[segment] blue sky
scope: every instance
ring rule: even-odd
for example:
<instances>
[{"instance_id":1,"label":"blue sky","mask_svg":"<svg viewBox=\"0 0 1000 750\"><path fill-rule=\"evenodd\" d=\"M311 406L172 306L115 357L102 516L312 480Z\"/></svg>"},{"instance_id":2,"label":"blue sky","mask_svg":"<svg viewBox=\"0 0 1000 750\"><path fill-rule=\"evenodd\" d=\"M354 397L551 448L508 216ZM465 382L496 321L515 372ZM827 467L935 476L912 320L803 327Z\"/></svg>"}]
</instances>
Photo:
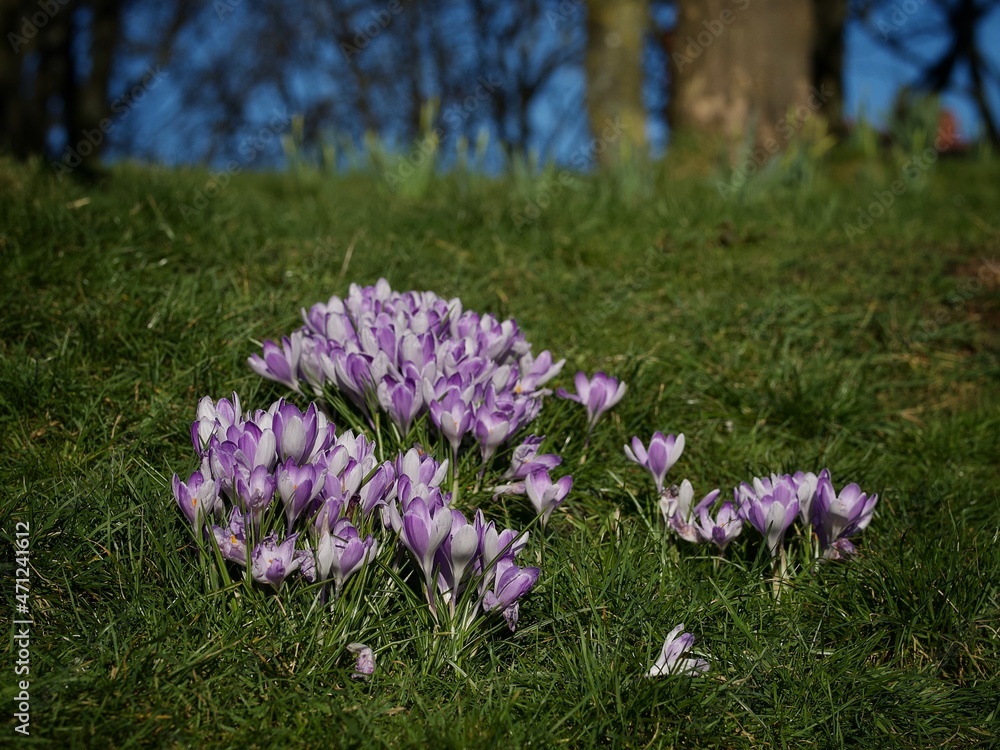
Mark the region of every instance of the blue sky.
<instances>
[{"instance_id":1,"label":"blue sky","mask_svg":"<svg viewBox=\"0 0 1000 750\"><path fill-rule=\"evenodd\" d=\"M853 119L863 112L866 118L882 125L899 88L916 77L915 68L899 59L857 24L850 24L845 41L845 110ZM942 95L942 103L957 116L962 139L974 139L981 129L981 118L971 98L966 94L951 92ZM995 68L1000 69L1000 11L994 10L979 30L980 48L988 51ZM942 47L944 37L926 39L924 48L928 56ZM990 104L995 116L1000 112L1000 91L995 87L989 91ZM914 15L908 18L894 33L905 35L911 25L915 26L921 20Z\"/></svg>"},{"instance_id":2,"label":"blue sky","mask_svg":"<svg viewBox=\"0 0 1000 750\"><path fill-rule=\"evenodd\" d=\"M916 77L916 68L902 61L855 22L848 25L845 43L845 114L852 120L861 116L878 126L883 126L898 90ZM566 162L589 142L582 106L585 85L582 70L568 70L549 86L552 96L537 103L532 117L542 134L540 141L548 140L546 134L558 129L554 150L557 160ZM173 130L169 123L192 115L178 110L178 90L168 75L141 107L137 107L131 126L144 137L157 143L158 158L168 163L190 162L194 158L187 136ZM957 116L961 138L974 139L981 130L980 117L970 97L962 92L947 92L942 98L943 104ZM909 16L895 16L903 22L891 27L891 33L905 35L933 23L933 9L917 0L910 0L916 10ZM989 50L995 68L1000 68L1000 44L988 44L985 40L1000 40L1000 11L994 11L980 30L981 48ZM654 152L661 152L670 138L663 123L650 118L649 136ZM276 138L263 158L251 166L274 166L282 162L280 146ZM944 45L945 38L932 33L925 40L922 51L929 56ZM264 113L262 120L266 120L275 101L247 102L248 109ZM568 122L562 103L568 100L579 101L580 115ZM993 112L1000 113L1000 89L989 91ZM647 87L647 99L662 98L661 94ZM894 6L890 6L882 15L892 25L890 14Z\"/></svg>"}]
</instances>

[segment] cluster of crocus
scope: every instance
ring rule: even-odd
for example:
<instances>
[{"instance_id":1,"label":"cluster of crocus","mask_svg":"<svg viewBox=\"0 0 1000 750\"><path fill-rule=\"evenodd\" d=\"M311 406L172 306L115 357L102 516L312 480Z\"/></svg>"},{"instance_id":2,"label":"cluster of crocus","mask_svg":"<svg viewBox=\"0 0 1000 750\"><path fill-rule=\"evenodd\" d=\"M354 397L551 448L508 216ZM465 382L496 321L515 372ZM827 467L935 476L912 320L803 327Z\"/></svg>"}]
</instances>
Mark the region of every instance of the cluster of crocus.
<instances>
[{"instance_id":1,"label":"cluster of crocus","mask_svg":"<svg viewBox=\"0 0 1000 750\"><path fill-rule=\"evenodd\" d=\"M446 300L430 292L395 292L383 278L371 287L352 285L346 298L334 297L303 312L304 325L278 343L265 341L262 354L250 357L249 364L259 375L285 384L294 390L323 398L353 425L367 424L378 430L378 413L384 411L396 429L399 446L405 445L411 428L425 413L451 448L454 461L465 438L477 444L484 464L488 462L499 446L537 417L546 390L541 387L560 371L564 361L555 362L547 350L534 358L530 345L513 320L499 321L492 316L464 310L459 299Z\"/></svg>"},{"instance_id":2,"label":"cluster of crocus","mask_svg":"<svg viewBox=\"0 0 1000 750\"><path fill-rule=\"evenodd\" d=\"M561 464L562 458L555 454L537 454L544 437L530 435L513 452L511 466L501 478L514 481L493 487L494 495L510 494L527 495L539 516L544 528L552 513L566 498L573 485L573 477L566 475L555 481L551 479L550 470Z\"/></svg>"},{"instance_id":3,"label":"cluster of crocus","mask_svg":"<svg viewBox=\"0 0 1000 750\"><path fill-rule=\"evenodd\" d=\"M450 496L439 487L448 467L414 448L390 461L378 462L372 441L348 431L339 434L313 403L304 412L282 400L265 410L243 414L237 394L214 403L208 396L200 401L191 436L202 465L185 483L175 474L173 481L174 498L200 539L213 540L222 557L248 570L253 579L279 590L293 573L321 585L320 595L339 597L347 580L373 560L381 547L373 534L376 518L381 519L383 540L387 530L410 552L420 572L431 611L436 618L436 591L452 604L473 579L479 593L466 611L466 627L480 611L502 613L512 630L517 620L518 602L535 584L539 569L518 567L513 560L527 541L527 534L497 529L478 512L472 523L450 505Z\"/></svg>"},{"instance_id":4,"label":"cluster of crocus","mask_svg":"<svg viewBox=\"0 0 1000 750\"><path fill-rule=\"evenodd\" d=\"M772 558L779 555L785 534L798 517L804 528L811 527L815 533L820 552L827 559L841 559L854 555L855 549L849 538L861 533L870 523L878 498L877 494L868 495L862 492L857 484L851 482L836 493L828 468L818 474L802 472L753 479L752 485L744 483L734 489L734 498L739 516L765 536Z\"/></svg>"},{"instance_id":5,"label":"cluster of crocus","mask_svg":"<svg viewBox=\"0 0 1000 750\"><path fill-rule=\"evenodd\" d=\"M869 526L878 496L863 494L857 484L848 484L837 494L827 468L818 474L802 472L753 479L752 484L744 483L734 489L732 501L726 500L715 509L720 490L714 490L695 503L693 485L685 479L679 485L665 486L665 475L680 457L684 446L684 436L664 435L657 431L646 448L637 436L625 450L626 457L647 469L653 477L659 497L659 506L666 524L684 540L695 543L714 543L721 552L749 524L764 536L773 560L780 556L786 533L798 517L803 527L814 530L821 554L828 559L843 559L855 553L851 538Z\"/></svg>"},{"instance_id":6,"label":"cluster of crocus","mask_svg":"<svg viewBox=\"0 0 1000 750\"><path fill-rule=\"evenodd\" d=\"M539 568L519 568L514 560L527 542L528 534L506 529L498 531L492 521L487 522L481 511L477 511L471 523L461 511L450 507L449 496L441 491L439 485L446 471L446 463L440 464L433 458L412 449L397 459L397 494L385 508L386 524L398 534L399 540L410 553L423 577L423 589L432 615L437 619L437 593L441 594L453 619L460 599L471 583L476 583L477 591L472 606L465 611L465 627L481 606L484 611L502 613L511 629L515 627L519 612L518 602L533 586L539 574Z\"/></svg>"},{"instance_id":7,"label":"cluster of crocus","mask_svg":"<svg viewBox=\"0 0 1000 750\"><path fill-rule=\"evenodd\" d=\"M244 414L236 393L231 400L202 398L192 428L192 440L202 465L185 483L175 474L173 481L173 496L198 535L212 536L223 558L249 570L254 579L278 589L295 572L309 581L332 585L337 595L347 580L375 557L379 545L369 533L363 537L358 529L395 493L395 469L391 463L378 464L371 441L349 431L337 435L333 426L314 404L305 411L281 400L266 409Z\"/></svg>"},{"instance_id":8,"label":"cluster of crocus","mask_svg":"<svg viewBox=\"0 0 1000 750\"><path fill-rule=\"evenodd\" d=\"M713 521L710 510L719 494L717 489L692 508L690 503L693 491L686 479L677 493L680 497L675 514L670 515L664 509L664 517L683 539L693 542L715 542L721 551L748 524L764 536L772 558L777 559L781 555L785 534L798 518L804 530L811 529L815 534L822 557L837 560L854 555L855 547L849 538L858 534L869 525L878 496L863 494L857 484L847 484L839 494L835 491L828 469L824 469L819 475L801 472L753 479L752 485L744 483L734 489L732 502L724 501Z\"/></svg>"}]
</instances>

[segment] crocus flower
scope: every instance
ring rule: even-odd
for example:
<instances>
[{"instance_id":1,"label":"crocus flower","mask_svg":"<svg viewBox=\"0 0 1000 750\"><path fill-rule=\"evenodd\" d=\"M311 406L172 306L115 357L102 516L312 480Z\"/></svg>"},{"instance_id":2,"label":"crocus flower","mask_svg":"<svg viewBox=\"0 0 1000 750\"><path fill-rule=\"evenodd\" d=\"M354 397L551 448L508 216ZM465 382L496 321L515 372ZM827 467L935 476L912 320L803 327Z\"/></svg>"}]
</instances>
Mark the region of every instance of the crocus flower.
<instances>
[{"instance_id":1,"label":"crocus flower","mask_svg":"<svg viewBox=\"0 0 1000 750\"><path fill-rule=\"evenodd\" d=\"M856 554L856 548L850 540L845 538L838 538L823 552L823 558L834 561L845 560L849 559Z\"/></svg>"},{"instance_id":2,"label":"crocus flower","mask_svg":"<svg viewBox=\"0 0 1000 750\"><path fill-rule=\"evenodd\" d=\"M609 410L619 402L624 395L626 388L625 383L620 383L617 379L602 372L598 372L589 380L584 372L580 371L575 378L577 394L570 394L563 389L558 389L555 395L583 404L586 410L588 419L587 433L591 431L605 411Z\"/></svg>"},{"instance_id":3,"label":"crocus flower","mask_svg":"<svg viewBox=\"0 0 1000 750\"><path fill-rule=\"evenodd\" d=\"M537 567L520 568L508 559L502 558L497 562L495 584L493 589L486 592L483 599L483 609L487 612L501 611L511 631L515 630L519 614L518 600L526 594L534 586L540 572Z\"/></svg>"},{"instance_id":4,"label":"crocus flower","mask_svg":"<svg viewBox=\"0 0 1000 750\"><path fill-rule=\"evenodd\" d=\"M251 554L251 572L255 580L261 583L269 584L278 590L286 578L299 568L300 560L295 558L295 544L298 534L293 534L279 544L274 533L271 533L255 546Z\"/></svg>"},{"instance_id":5,"label":"crocus flower","mask_svg":"<svg viewBox=\"0 0 1000 750\"><path fill-rule=\"evenodd\" d=\"M740 513L759 531L766 536L769 550L772 558L777 557L786 531L794 521L799 509L799 503L796 490L790 479L768 483L771 490L759 495L755 492L743 495L745 504Z\"/></svg>"},{"instance_id":6,"label":"crocus flower","mask_svg":"<svg viewBox=\"0 0 1000 750\"><path fill-rule=\"evenodd\" d=\"M415 447L397 457L395 467L397 477L406 476L413 485L420 485L433 486L440 485L447 473L448 461L446 460L439 463L431 456Z\"/></svg>"},{"instance_id":7,"label":"crocus flower","mask_svg":"<svg viewBox=\"0 0 1000 750\"><path fill-rule=\"evenodd\" d=\"M561 457L555 454L537 454L544 437L530 435L518 446L514 450L512 455L511 466L501 478L508 479L524 479L532 473L541 470L550 470L562 463Z\"/></svg>"},{"instance_id":8,"label":"crocus flower","mask_svg":"<svg viewBox=\"0 0 1000 750\"><path fill-rule=\"evenodd\" d=\"M809 524L812 519L812 506L815 498L818 485L821 479L829 480L830 476L828 469L823 469L818 476L811 472L795 472L791 477L794 484L799 501L799 517L803 524Z\"/></svg>"},{"instance_id":9,"label":"crocus flower","mask_svg":"<svg viewBox=\"0 0 1000 750\"><path fill-rule=\"evenodd\" d=\"M428 406L431 419L451 445L453 453L453 457L457 457L458 451L463 438L472 428L474 413L471 405L464 400L457 388L452 388L447 391L442 399L431 401Z\"/></svg>"},{"instance_id":10,"label":"crocus flower","mask_svg":"<svg viewBox=\"0 0 1000 750\"><path fill-rule=\"evenodd\" d=\"M653 476L658 494L662 493L664 488L664 479L667 473L681 456L685 445L685 439L683 434L666 436L662 433L657 431L653 435L647 451L638 437L632 437L631 447L625 445L624 452L628 459L648 469Z\"/></svg>"},{"instance_id":11,"label":"crocus flower","mask_svg":"<svg viewBox=\"0 0 1000 750\"><path fill-rule=\"evenodd\" d=\"M671 492L660 498L660 504L661 510L670 527L676 531L681 538L693 543L698 543L710 541L712 537L706 537L701 531L694 519L713 505L720 493L718 489L714 490L708 494L692 508L694 493L692 484L685 479L675 493L671 487Z\"/></svg>"},{"instance_id":12,"label":"crocus flower","mask_svg":"<svg viewBox=\"0 0 1000 750\"><path fill-rule=\"evenodd\" d=\"M383 506L395 491L395 469L391 463L386 462L379 466L375 473L360 488L358 496L364 517L369 517L376 507Z\"/></svg>"},{"instance_id":13,"label":"crocus flower","mask_svg":"<svg viewBox=\"0 0 1000 750\"><path fill-rule=\"evenodd\" d=\"M423 405L420 385L415 380L408 378L400 382L395 382L390 378L386 377L379 382L376 389L376 396L381 407L390 417L399 430L402 436L408 433L413 420L420 411Z\"/></svg>"},{"instance_id":14,"label":"crocus flower","mask_svg":"<svg viewBox=\"0 0 1000 750\"><path fill-rule=\"evenodd\" d=\"M378 545L371 535L362 540L356 528L346 519L339 519L331 532L325 529L317 541L315 555L317 579L322 581L332 576L335 591L338 595L346 581L355 573L374 558L378 550Z\"/></svg>"},{"instance_id":15,"label":"crocus flower","mask_svg":"<svg viewBox=\"0 0 1000 750\"><path fill-rule=\"evenodd\" d=\"M715 519L711 518L708 506L700 507L695 525L697 534L703 541L715 543L721 553L730 542L742 532L743 520L738 514L732 502L725 501L719 510Z\"/></svg>"},{"instance_id":16,"label":"crocus flower","mask_svg":"<svg viewBox=\"0 0 1000 750\"><path fill-rule=\"evenodd\" d=\"M312 464L296 465L294 458L288 458L281 467L277 480L277 490L284 504L289 529L293 527L297 518L310 507L322 488L325 477L323 471Z\"/></svg>"},{"instance_id":17,"label":"crocus flower","mask_svg":"<svg viewBox=\"0 0 1000 750\"><path fill-rule=\"evenodd\" d=\"M691 676L697 676L709 670L709 664L706 660L695 658L682 658L689 650L693 644L694 638L692 634L683 632L683 623L674 628L668 635L663 645L661 653L647 673L647 677L654 677L672 674Z\"/></svg>"},{"instance_id":18,"label":"crocus flower","mask_svg":"<svg viewBox=\"0 0 1000 750\"><path fill-rule=\"evenodd\" d=\"M479 549L480 540L476 527L468 522L464 515L459 510L452 510L452 529L439 548L437 554L437 560L440 569L439 586L453 609L456 598L460 594L464 577Z\"/></svg>"},{"instance_id":19,"label":"crocus flower","mask_svg":"<svg viewBox=\"0 0 1000 750\"><path fill-rule=\"evenodd\" d=\"M450 509L444 505L434 507L427 504L424 499L418 496L410 499L401 515L394 502L387 507L391 524L400 534L400 540L410 552L424 576L424 588L432 613L435 612L433 583L435 567L435 555L438 549L452 530L452 517Z\"/></svg>"},{"instance_id":20,"label":"crocus flower","mask_svg":"<svg viewBox=\"0 0 1000 750\"><path fill-rule=\"evenodd\" d=\"M234 478L234 489L236 495L257 518L270 504L277 486L276 479L266 466L261 465L256 467L246 476L239 472Z\"/></svg>"},{"instance_id":21,"label":"crocus flower","mask_svg":"<svg viewBox=\"0 0 1000 750\"><path fill-rule=\"evenodd\" d=\"M548 471L542 470L530 474L525 481L526 492L536 511L541 517L541 522L544 528L554 509L560 505L565 499L573 485L573 478L567 475L554 482L549 475Z\"/></svg>"},{"instance_id":22,"label":"crocus flower","mask_svg":"<svg viewBox=\"0 0 1000 750\"><path fill-rule=\"evenodd\" d=\"M533 358L529 351L520 360L521 377L515 387L515 393L533 393L542 385L560 372L566 360L554 362L551 353L544 350L537 358Z\"/></svg>"},{"instance_id":23,"label":"crocus flower","mask_svg":"<svg viewBox=\"0 0 1000 750\"><path fill-rule=\"evenodd\" d=\"M475 515L473 523L476 528L480 542L480 550L479 559L476 564L476 573L481 575L480 586L480 594L484 593L494 580L498 561L502 559L513 560L527 544L529 537L529 532L520 533L511 529L505 529L498 532L493 521L486 521L480 509Z\"/></svg>"},{"instance_id":24,"label":"crocus flower","mask_svg":"<svg viewBox=\"0 0 1000 750\"><path fill-rule=\"evenodd\" d=\"M212 526L212 532L223 558L245 567L247 562L244 520L239 508L234 507L231 512L229 522L226 527Z\"/></svg>"},{"instance_id":25,"label":"crocus flower","mask_svg":"<svg viewBox=\"0 0 1000 750\"><path fill-rule=\"evenodd\" d=\"M502 412L488 410L485 406L479 409L476 415L474 426L475 435L480 445L481 456L484 464L490 460L499 445L514 431L510 421Z\"/></svg>"},{"instance_id":26,"label":"crocus flower","mask_svg":"<svg viewBox=\"0 0 1000 750\"><path fill-rule=\"evenodd\" d=\"M812 511L814 526L818 535L821 548L826 549L838 539L850 537L864 530L870 523L878 497L877 493L869 496L861 492L860 487L854 483L849 484L836 494L831 481L826 477L818 485Z\"/></svg>"},{"instance_id":27,"label":"crocus flower","mask_svg":"<svg viewBox=\"0 0 1000 750\"><path fill-rule=\"evenodd\" d=\"M282 459L290 458L300 464L312 460L313 456L326 447L328 438L327 431L329 424L323 412L319 411L314 403L309 406L306 412L302 412L295 406L280 400L273 415L272 429L275 435L278 453Z\"/></svg>"},{"instance_id":28,"label":"crocus flower","mask_svg":"<svg viewBox=\"0 0 1000 750\"><path fill-rule=\"evenodd\" d=\"M236 426L230 428L231 440L238 447L234 455L235 459L249 470L260 467L270 470L277 464L276 439L273 430L269 428L262 429L253 422L245 422L238 431Z\"/></svg>"},{"instance_id":29,"label":"crocus flower","mask_svg":"<svg viewBox=\"0 0 1000 750\"><path fill-rule=\"evenodd\" d=\"M218 502L217 485L211 475L209 467L206 461L201 470L192 474L186 483L181 481L178 475L174 475L172 485L174 497L178 505L188 520L196 530L200 529L204 518L214 513Z\"/></svg>"},{"instance_id":30,"label":"crocus flower","mask_svg":"<svg viewBox=\"0 0 1000 750\"><path fill-rule=\"evenodd\" d=\"M374 654L371 648L362 643L352 643L347 645L347 650L356 656L355 667L355 671L351 676L355 679L366 679L374 673L375 665L375 661Z\"/></svg>"},{"instance_id":31,"label":"crocus flower","mask_svg":"<svg viewBox=\"0 0 1000 750\"><path fill-rule=\"evenodd\" d=\"M214 434L224 440L227 429L242 419L240 399L234 391L231 401L227 399L220 399L217 403L209 396L203 397L199 402L197 409L197 417L191 428L192 442L197 452L203 453L207 448L210 439Z\"/></svg>"},{"instance_id":32,"label":"crocus flower","mask_svg":"<svg viewBox=\"0 0 1000 750\"><path fill-rule=\"evenodd\" d=\"M282 347L277 345L270 341L265 341L263 347L263 357L255 354L248 359L249 365L258 375L287 385L294 390L298 390L298 366L301 348L301 335L282 338Z\"/></svg>"}]
</instances>

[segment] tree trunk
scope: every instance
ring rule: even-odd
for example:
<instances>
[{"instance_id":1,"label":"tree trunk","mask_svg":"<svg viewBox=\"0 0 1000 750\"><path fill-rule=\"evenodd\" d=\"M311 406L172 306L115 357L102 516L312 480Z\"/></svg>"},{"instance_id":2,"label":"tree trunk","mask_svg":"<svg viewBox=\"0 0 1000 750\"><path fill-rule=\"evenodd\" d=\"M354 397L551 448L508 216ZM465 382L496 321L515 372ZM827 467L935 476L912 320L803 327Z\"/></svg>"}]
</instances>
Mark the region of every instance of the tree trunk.
<instances>
[{"instance_id":1,"label":"tree trunk","mask_svg":"<svg viewBox=\"0 0 1000 750\"><path fill-rule=\"evenodd\" d=\"M843 88L842 83L844 48L844 30L848 9L847 0L812 0L814 12L815 34L812 63L812 83L818 90L832 92L823 107L831 132L843 136L846 132L843 116Z\"/></svg>"},{"instance_id":2,"label":"tree trunk","mask_svg":"<svg viewBox=\"0 0 1000 750\"><path fill-rule=\"evenodd\" d=\"M630 153L644 150L646 143L645 121L646 114L642 93L644 36L649 25L648 0L588 0L586 61L588 118L591 132L595 140L588 151L603 168L612 165Z\"/></svg>"},{"instance_id":3,"label":"tree trunk","mask_svg":"<svg viewBox=\"0 0 1000 750\"><path fill-rule=\"evenodd\" d=\"M20 158L47 154L52 128L59 127L64 131L68 147L74 149L88 133L86 153L78 157L89 165L96 159L108 136L100 128L101 120L109 115L108 86L119 38L123 0L92 0L88 3L53 3L44 7L29 0L0 0L0 19L7 30L0 53L0 146ZM87 31L91 44L82 54L78 47L82 37L80 8L89 11ZM83 59L87 76L82 77L79 64Z\"/></svg>"},{"instance_id":4,"label":"tree trunk","mask_svg":"<svg viewBox=\"0 0 1000 750\"><path fill-rule=\"evenodd\" d=\"M671 58L672 92L669 110L673 133L703 134L728 139L735 158L737 146L752 137L755 147L780 148L790 136L788 116L790 111L805 105L813 111L817 96L811 92L815 20L812 0L770 0L766 3L747 0L678 0L678 17Z\"/></svg>"}]
</instances>

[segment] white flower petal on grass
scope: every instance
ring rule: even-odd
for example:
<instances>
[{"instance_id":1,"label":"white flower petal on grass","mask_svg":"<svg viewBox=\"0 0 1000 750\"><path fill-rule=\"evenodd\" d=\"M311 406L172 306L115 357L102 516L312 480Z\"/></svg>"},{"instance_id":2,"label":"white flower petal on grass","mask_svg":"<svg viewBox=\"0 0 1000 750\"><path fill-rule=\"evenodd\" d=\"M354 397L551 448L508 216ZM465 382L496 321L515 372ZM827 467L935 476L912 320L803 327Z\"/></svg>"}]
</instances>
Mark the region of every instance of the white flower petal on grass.
<instances>
[{"instance_id":1,"label":"white flower petal on grass","mask_svg":"<svg viewBox=\"0 0 1000 750\"><path fill-rule=\"evenodd\" d=\"M709 664L706 660L694 658L682 658L692 645L694 640L693 634L683 632L684 623L675 627L667 636L659 656L647 673L646 677L655 677L673 674L691 676L697 676L709 670Z\"/></svg>"}]
</instances>

